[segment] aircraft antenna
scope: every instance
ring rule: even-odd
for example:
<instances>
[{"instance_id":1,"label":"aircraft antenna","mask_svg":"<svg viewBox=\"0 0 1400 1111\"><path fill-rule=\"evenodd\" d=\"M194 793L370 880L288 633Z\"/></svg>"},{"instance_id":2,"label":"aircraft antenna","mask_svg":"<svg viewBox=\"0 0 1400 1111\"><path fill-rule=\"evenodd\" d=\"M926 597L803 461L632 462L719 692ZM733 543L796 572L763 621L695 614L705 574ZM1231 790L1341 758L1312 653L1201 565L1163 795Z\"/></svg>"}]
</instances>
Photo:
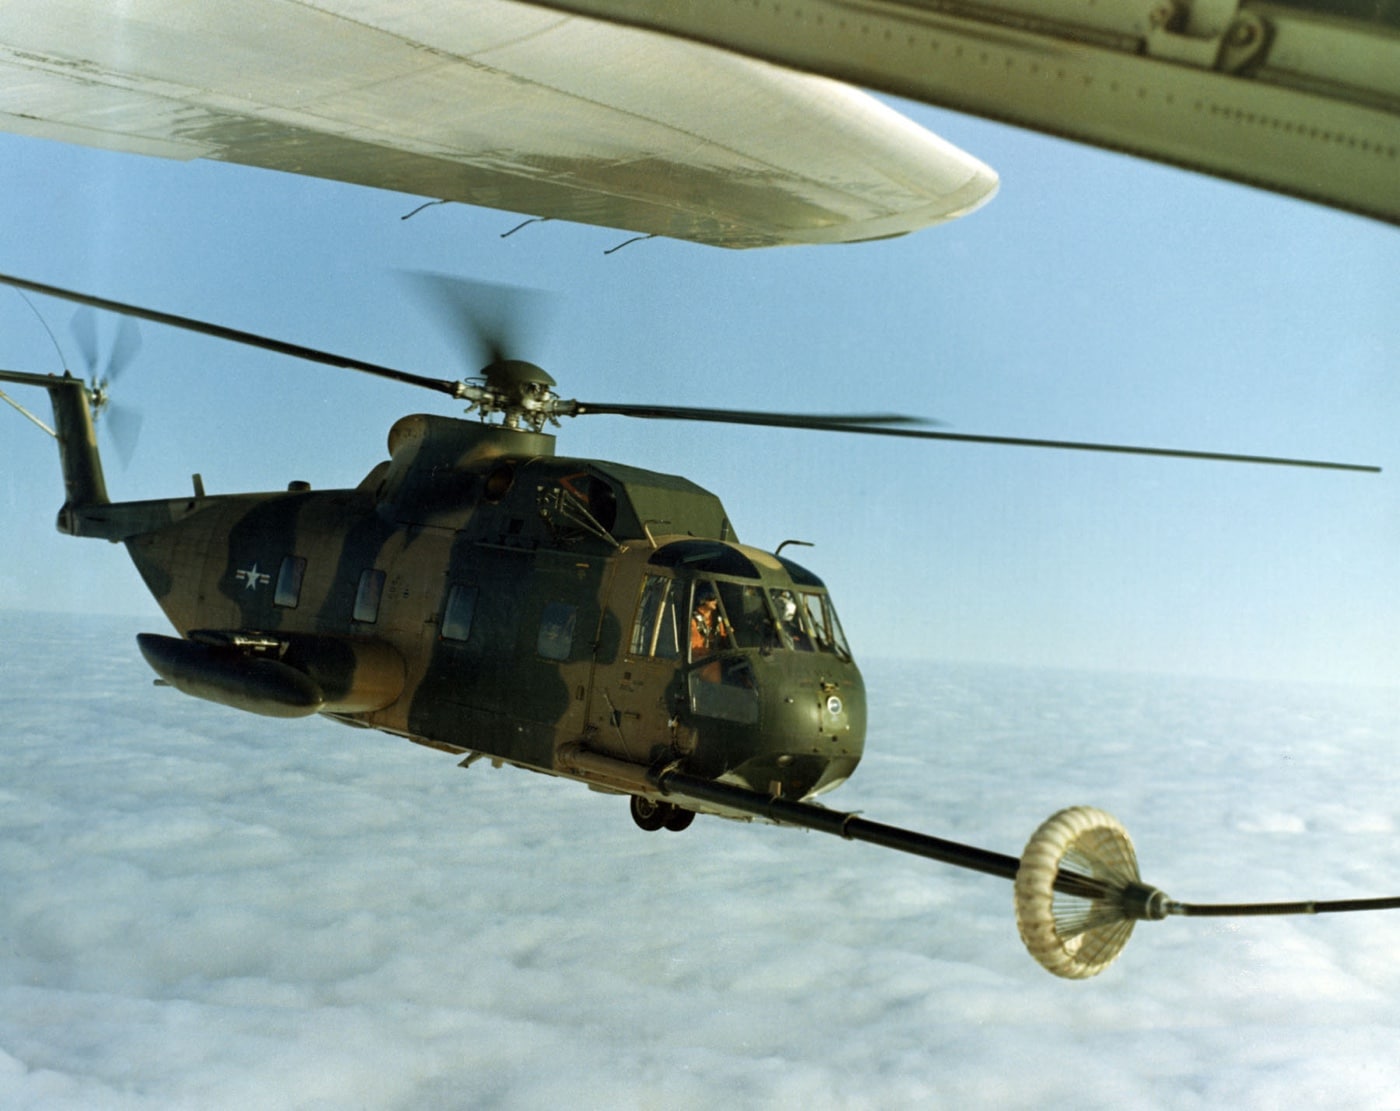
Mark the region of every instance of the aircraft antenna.
<instances>
[{"instance_id":1,"label":"aircraft antenna","mask_svg":"<svg viewBox=\"0 0 1400 1111\"><path fill-rule=\"evenodd\" d=\"M47 321L34 304L25 291L17 287L12 286L15 292L30 310L36 318L52 344L58 356L60 369L67 365L63 351Z\"/></svg>"}]
</instances>

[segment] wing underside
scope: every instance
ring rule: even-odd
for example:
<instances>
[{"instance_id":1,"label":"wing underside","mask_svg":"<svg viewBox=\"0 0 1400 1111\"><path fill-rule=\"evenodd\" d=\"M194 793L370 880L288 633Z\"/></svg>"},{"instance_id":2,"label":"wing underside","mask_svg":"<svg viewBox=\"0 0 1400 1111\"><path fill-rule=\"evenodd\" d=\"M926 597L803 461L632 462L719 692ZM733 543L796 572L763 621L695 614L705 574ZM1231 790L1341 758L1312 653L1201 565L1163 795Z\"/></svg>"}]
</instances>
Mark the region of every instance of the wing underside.
<instances>
[{"instance_id":1,"label":"wing underside","mask_svg":"<svg viewBox=\"0 0 1400 1111\"><path fill-rule=\"evenodd\" d=\"M865 94L842 85L663 35L500 0L243 0L236 4L191 4L180 0L53 0L42 5L0 4L0 130L175 159L212 159L310 175L419 195L732 247L863 240L900 234L970 212L995 192L997 176L985 166Z\"/></svg>"}]
</instances>

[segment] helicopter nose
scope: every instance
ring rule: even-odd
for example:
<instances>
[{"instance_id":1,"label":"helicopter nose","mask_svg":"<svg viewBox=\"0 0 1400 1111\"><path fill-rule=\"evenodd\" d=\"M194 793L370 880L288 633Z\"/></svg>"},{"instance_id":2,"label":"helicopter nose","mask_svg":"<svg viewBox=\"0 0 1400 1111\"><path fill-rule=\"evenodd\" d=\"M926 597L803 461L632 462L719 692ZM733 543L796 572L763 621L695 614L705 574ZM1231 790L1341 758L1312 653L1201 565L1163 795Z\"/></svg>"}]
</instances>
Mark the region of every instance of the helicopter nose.
<instances>
[{"instance_id":1,"label":"helicopter nose","mask_svg":"<svg viewBox=\"0 0 1400 1111\"><path fill-rule=\"evenodd\" d=\"M851 669L850 674L837 679L827 675L808 677L788 676L789 681L776 685L772 695L764 700L759 726L759 738L748 757L732 767L729 774L755 790L787 798L809 798L835 788L853 773L863 753L866 721L865 692L858 673Z\"/></svg>"}]
</instances>

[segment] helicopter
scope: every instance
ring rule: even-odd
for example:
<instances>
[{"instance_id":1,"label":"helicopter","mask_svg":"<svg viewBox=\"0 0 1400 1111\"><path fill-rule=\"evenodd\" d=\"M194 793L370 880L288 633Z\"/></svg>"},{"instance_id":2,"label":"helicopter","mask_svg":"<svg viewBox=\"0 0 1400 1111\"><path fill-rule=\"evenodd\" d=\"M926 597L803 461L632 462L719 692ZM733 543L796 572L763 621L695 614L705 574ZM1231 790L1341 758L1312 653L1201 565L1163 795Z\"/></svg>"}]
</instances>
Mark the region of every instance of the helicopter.
<instances>
[{"instance_id":1,"label":"helicopter","mask_svg":"<svg viewBox=\"0 0 1400 1111\"><path fill-rule=\"evenodd\" d=\"M1177 902L1141 880L1131 838L1113 815L1082 805L1059 811L1037 829L1018 858L831 809L818 800L853 775L865 750L865 684L825 582L792 558L742 543L719 497L684 477L557 453L553 431L567 417L605 415L1369 472L1376 467L1305 459L954 433L901 414L828 415L588 402L561 397L551 375L472 322L473 285L441 276L426 276L437 297L456 306L490 355L478 375L460 380L425 376L215 324L2 274L0 283L83 306L444 393L477 419L416 413L394 422L387 452L353 487L317 491L298 481L279 491L209 495L197 473L185 496L115 503L108 497L94 423L110 405L110 375L93 369L89 378L0 369L0 382L45 389L53 411L52 427L3 392L1 398L57 439L65 490L58 531L121 543L177 634L140 633L137 647L163 687L268 718L325 717L459 756L465 768L481 760L565 778L628 801L631 819L641 830L682 832L700 815L794 826L890 848L1013 881L1018 929L1032 957L1053 974L1077 980L1098 974L1117 958L1137 922L1179 916L1291 914L1400 908L1400 897L1326 902L1203 904ZM124 328L117 343L126 359L136 346Z\"/></svg>"}]
</instances>

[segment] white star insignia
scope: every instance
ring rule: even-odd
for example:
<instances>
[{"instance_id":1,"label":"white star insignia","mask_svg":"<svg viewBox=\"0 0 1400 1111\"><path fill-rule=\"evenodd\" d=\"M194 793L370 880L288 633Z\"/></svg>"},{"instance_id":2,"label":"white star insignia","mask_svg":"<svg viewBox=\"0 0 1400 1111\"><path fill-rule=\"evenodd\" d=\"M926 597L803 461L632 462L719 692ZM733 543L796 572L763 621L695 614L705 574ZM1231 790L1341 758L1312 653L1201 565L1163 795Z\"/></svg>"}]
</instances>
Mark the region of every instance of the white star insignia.
<instances>
[{"instance_id":1,"label":"white star insignia","mask_svg":"<svg viewBox=\"0 0 1400 1111\"><path fill-rule=\"evenodd\" d=\"M270 575L259 572L259 565L255 562L250 569L241 569L236 572L235 578L245 584L245 589L254 590L258 587L270 582Z\"/></svg>"}]
</instances>

